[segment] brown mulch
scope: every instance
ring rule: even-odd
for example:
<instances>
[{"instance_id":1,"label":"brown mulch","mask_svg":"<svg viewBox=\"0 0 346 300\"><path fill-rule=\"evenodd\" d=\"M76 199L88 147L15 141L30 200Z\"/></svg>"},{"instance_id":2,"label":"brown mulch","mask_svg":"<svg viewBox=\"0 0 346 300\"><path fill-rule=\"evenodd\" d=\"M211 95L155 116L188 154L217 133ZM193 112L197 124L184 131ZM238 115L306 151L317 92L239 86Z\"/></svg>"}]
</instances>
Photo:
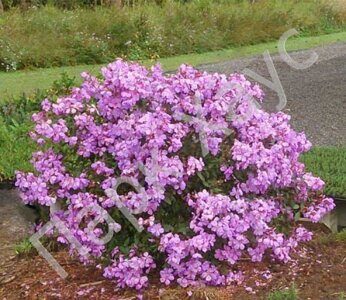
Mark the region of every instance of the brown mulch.
<instances>
[{"instance_id":1,"label":"brown mulch","mask_svg":"<svg viewBox=\"0 0 346 300\"><path fill-rule=\"evenodd\" d=\"M346 242L337 241L326 238L327 234L319 230L313 241L301 246L289 264L280 264L270 260L260 263L253 263L247 260L242 261L239 265L239 269L243 270L247 279L245 283L240 286L233 286L225 288L200 288L196 289L168 288L154 282L150 284L150 288L144 292L144 299L161 299L168 300L199 299L203 300L226 299L265 299L270 291L288 288L293 284L298 291L299 299L344 299L346 295ZM136 292L128 290L124 292L117 289L114 283L102 277L102 272L94 266L85 266L76 260L70 257L66 251L59 251L53 255L68 273L68 278L63 280L50 267L45 260L38 256L27 257L23 258L16 257L9 261L6 267L6 272L0 273L0 299L120 299L136 299ZM269 277L264 279L267 270L271 271Z\"/></svg>"}]
</instances>

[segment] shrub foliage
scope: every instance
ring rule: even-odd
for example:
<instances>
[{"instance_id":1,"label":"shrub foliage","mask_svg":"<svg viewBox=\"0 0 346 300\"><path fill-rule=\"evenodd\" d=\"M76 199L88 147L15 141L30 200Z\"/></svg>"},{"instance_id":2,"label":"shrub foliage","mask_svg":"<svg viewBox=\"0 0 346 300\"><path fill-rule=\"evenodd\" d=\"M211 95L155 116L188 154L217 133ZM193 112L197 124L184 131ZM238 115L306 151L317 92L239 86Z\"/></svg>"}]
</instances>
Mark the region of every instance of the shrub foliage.
<instances>
[{"instance_id":1,"label":"shrub foliage","mask_svg":"<svg viewBox=\"0 0 346 300\"><path fill-rule=\"evenodd\" d=\"M139 65L118 60L102 69L102 80L83 73L84 83L78 88L74 88L70 94L55 101L44 99L41 112L32 115L36 126L31 135L41 149L32 156L35 173L18 172L16 184L19 188L24 202L44 206L57 206L50 216L60 219L84 248L84 255L79 254L83 261L101 260L104 265L104 276L115 280L120 287L144 288L148 283L148 274L155 269L160 271L160 281L167 285L176 282L182 286L201 284L224 285L242 281L241 271L237 269L237 262L243 257L249 257L254 261L261 261L266 254L286 263L298 242L309 240L312 234L304 228L296 225L295 220L302 215L316 222L334 207L333 200L322 195L323 181L305 172L303 163L299 162L300 154L309 150L310 144L303 133L297 133L289 126L289 117L282 112L270 114L256 108L252 101L262 99L262 92L257 85L252 85L241 75L224 75L203 73L183 64L175 75L164 75L158 65L150 71ZM108 226L102 212L92 211L79 217L84 208L94 208L99 205L116 221ZM107 244L95 241L110 230L117 231ZM68 242L66 236L56 233L58 241L69 245L72 253L76 253L75 245ZM137 228L125 212L124 208L138 220ZM100 223L91 229L88 223L96 217Z\"/></svg>"}]
</instances>

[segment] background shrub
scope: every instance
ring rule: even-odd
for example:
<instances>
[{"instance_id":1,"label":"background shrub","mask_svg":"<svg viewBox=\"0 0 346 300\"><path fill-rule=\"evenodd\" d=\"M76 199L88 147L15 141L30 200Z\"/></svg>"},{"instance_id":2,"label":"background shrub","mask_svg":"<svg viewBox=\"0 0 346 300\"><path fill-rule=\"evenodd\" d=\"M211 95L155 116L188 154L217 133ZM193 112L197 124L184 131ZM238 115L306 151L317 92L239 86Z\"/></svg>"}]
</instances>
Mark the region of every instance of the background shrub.
<instances>
[{"instance_id":1,"label":"background shrub","mask_svg":"<svg viewBox=\"0 0 346 300\"><path fill-rule=\"evenodd\" d=\"M234 46L249 45L277 39L288 29L295 28L305 35L315 35L343 30L345 26L346 7L338 0L328 1L263 0L252 3L248 1L231 1L194 0L186 2L172 1L163 1L159 6L153 1L145 1L135 5L126 5L122 7L96 7L92 9L78 7L72 10L63 10L51 5L46 5L23 12L18 9L13 9L0 16L0 70L7 71L35 67L47 67L67 65L105 63L118 57L133 59L144 59L215 50Z\"/></svg>"}]
</instances>

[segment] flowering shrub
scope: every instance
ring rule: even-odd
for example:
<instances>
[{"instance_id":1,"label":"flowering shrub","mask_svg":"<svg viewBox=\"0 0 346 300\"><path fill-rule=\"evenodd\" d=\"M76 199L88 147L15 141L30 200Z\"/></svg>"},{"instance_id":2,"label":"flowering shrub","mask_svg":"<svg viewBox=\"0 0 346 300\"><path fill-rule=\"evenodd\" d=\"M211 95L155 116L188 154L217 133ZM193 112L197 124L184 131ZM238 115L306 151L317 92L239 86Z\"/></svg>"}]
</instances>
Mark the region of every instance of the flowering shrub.
<instances>
[{"instance_id":1,"label":"flowering shrub","mask_svg":"<svg viewBox=\"0 0 346 300\"><path fill-rule=\"evenodd\" d=\"M334 207L333 200L322 195L323 181L304 171L304 166L299 160L299 155L309 150L311 145L303 133L297 133L289 125L289 117L281 112L269 114L255 107L254 100L261 101L263 94L259 87L251 84L241 75L225 75L202 73L183 64L175 75L165 76L158 65L150 71L139 65L118 60L102 69L103 79L99 80L85 73L82 86L73 89L70 95L60 98L54 103L47 99L42 102L42 111L32 116L36 126L31 136L43 150L33 154L32 162L36 173L17 172L17 184L25 203L59 207L51 212L51 217L58 217L83 247L84 255L79 254L84 262L98 260L104 263L104 276L115 280L120 287L144 288L148 283L148 275L153 269L159 271L161 283L168 285L175 282L184 287L198 284L223 285L240 282L243 275L234 268L241 257L248 256L254 261L261 261L265 254L285 262L290 259L290 252L301 242L311 239L311 233L295 223L302 214L315 223ZM80 210L100 205L116 221L111 229L103 217L93 211L78 218ZM108 243L97 243L94 237L101 237L111 230L117 231ZM121 208L125 208L137 218L139 227L135 228ZM90 229L89 222L98 216L99 225ZM57 241L69 244L65 235L58 233ZM118 191L115 199L108 191ZM71 253L77 249L71 244Z\"/></svg>"}]
</instances>

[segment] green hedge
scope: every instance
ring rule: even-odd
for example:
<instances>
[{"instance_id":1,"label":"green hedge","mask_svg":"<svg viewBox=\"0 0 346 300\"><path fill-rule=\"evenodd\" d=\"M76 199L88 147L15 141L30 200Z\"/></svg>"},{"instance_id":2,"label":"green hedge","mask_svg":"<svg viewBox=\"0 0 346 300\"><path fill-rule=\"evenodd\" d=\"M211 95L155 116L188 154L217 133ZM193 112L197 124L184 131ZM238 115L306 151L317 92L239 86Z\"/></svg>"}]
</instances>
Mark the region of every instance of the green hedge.
<instances>
[{"instance_id":1,"label":"green hedge","mask_svg":"<svg viewBox=\"0 0 346 300\"><path fill-rule=\"evenodd\" d=\"M276 40L288 29L295 28L303 35L310 36L342 31L346 28L346 9L341 0L323 1L307 0L303 1L291 0L265 0L253 2L246 0L192 0L185 3L168 0L157 6L154 1L144 4L119 8L98 7L94 9L79 9L64 11L53 6L45 6L29 10L24 12L18 9L13 9L0 15L0 69L5 71L37 67L46 67L85 64L102 64L113 60L117 57L125 57L132 60L147 59L192 53L197 53Z\"/></svg>"},{"instance_id":2,"label":"green hedge","mask_svg":"<svg viewBox=\"0 0 346 300\"><path fill-rule=\"evenodd\" d=\"M316 176L320 177L325 181L326 185L325 193L329 195L337 197L346 198L346 147L315 147L309 152L303 155L302 160L306 165L306 169L311 172Z\"/></svg>"}]
</instances>

